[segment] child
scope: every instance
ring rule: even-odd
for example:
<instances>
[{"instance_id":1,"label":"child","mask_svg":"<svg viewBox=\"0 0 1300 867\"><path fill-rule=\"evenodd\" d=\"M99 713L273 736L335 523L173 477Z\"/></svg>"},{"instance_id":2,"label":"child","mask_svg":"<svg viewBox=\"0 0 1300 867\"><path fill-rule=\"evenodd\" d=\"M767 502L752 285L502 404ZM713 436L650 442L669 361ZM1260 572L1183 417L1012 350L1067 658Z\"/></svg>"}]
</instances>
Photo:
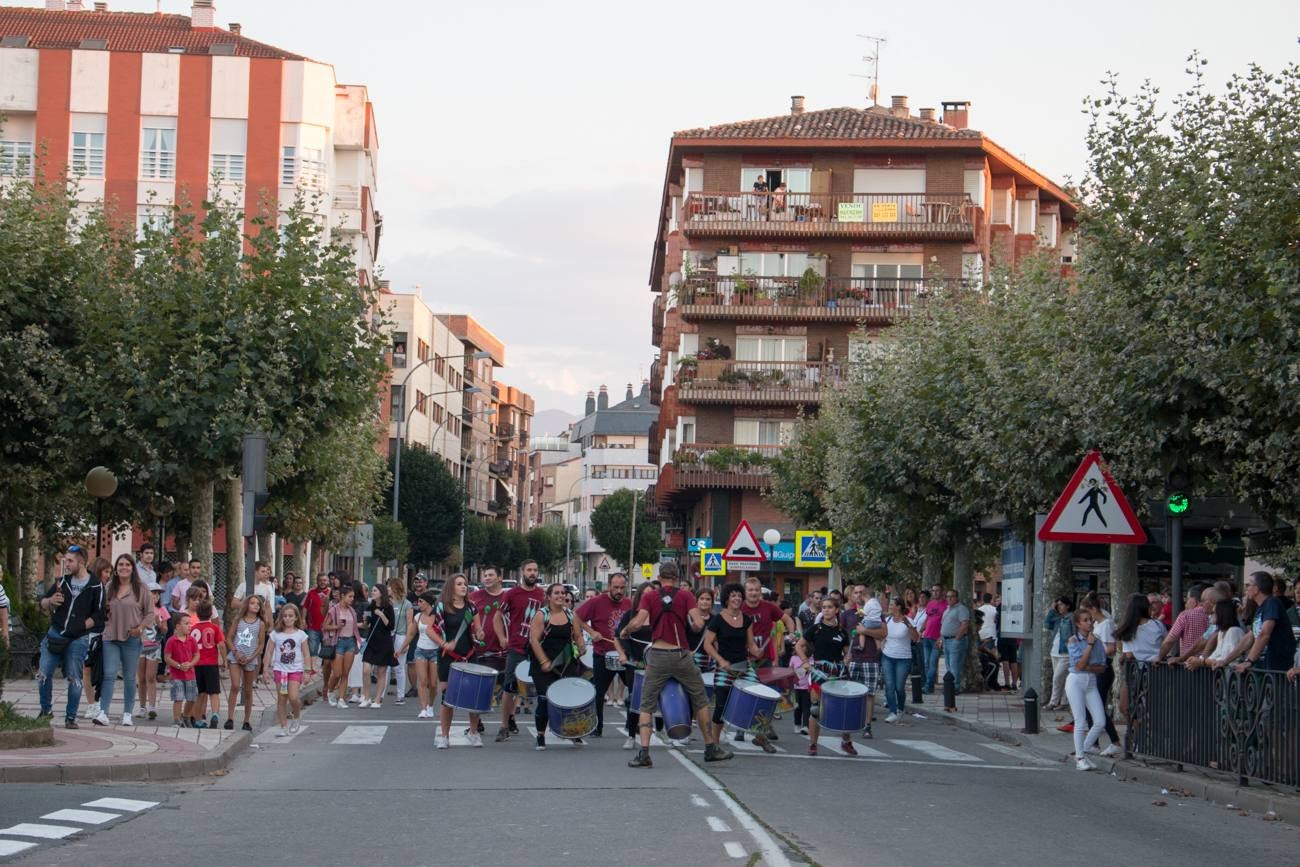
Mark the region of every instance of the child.
<instances>
[{"instance_id":1,"label":"child","mask_svg":"<svg viewBox=\"0 0 1300 867\"><path fill-rule=\"evenodd\" d=\"M197 618L190 627L190 634L199 649L195 669L198 697L195 703L196 719L192 721L195 728L216 728L219 724L219 713L221 693L220 670L225 667L225 662L219 650L225 639L220 625L213 620L213 606L204 594L197 604L195 614ZM212 701L212 715L210 721L204 722L208 700Z\"/></svg>"},{"instance_id":2,"label":"child","mask_svg":"<svg viewBox=\"0 0 1300 867\"><path fill-rule=\"evenodd\" d=\"M192 719L193 704L197 697L197 687L194 669L198 651L196 642L190 635L191 616L185 612L175 615L175 630L173 636L166 641L164 659L168 666L171 683L170 690L173 702L173 714L174 724L182 728L187 727Z\"/></svg>"},{"instance_id":3,"label":"child","mask_svg":"<svg viewBox=\"0 0 1300 867\"><path fill-rule=\"evenodd\" d=\"M230 688L227 705L227 718L224 725L225 730L234 730L233 714L242 687L244 706L242 730L252 732L251 718L254 684L257 674L263 640L270 624L269 609L262 596L254 594L242 600L241 610L231 633L226 640L228 650L227 659L231 673Z\"/></svg>"},{"instance_id":4,"label":"child","mask_svg":"<svg viewBox=\"0 0 1300 867\"><path fill-rule=\"evenodd\" d=\"M162 586L155 582L149 585L155 618L152 623L144 627L141 637L141 654L138 666L137 680L140 692L137 713L147 713L150 720L157 719L157 685L158 664L162 657L162 636L167 633L166 621L172 616L161 603Z\"/></svg>"},{"instance_id":5,"label":"child","mask_svg":"<svg viewBox=\"0 0 1300 867\"><path fill-rule=\"evenodd\" d=\"M869 629L880 629L883 621L881 604L875 597L875 590L868 586L864 588L866 599L863 605L862 616L859 623L861 627ZM866 645L867 635L859 630L857 636L858 647L864 649Z\"/></svg>"},{"instance_id":6,"label":"child","mask_svg":"<svg viewBox=\"0 0 1300 867\"><path fill-rule=\"evenodd\" d=\"M793 655L790 660L790 667L797 672L797 679L794 688L796 703L794 718L797 734L808 735L807 725L810 718L809 713L811 700L810 693L811 656L807 641L801 637L796 641Z\"/></svg>"},{"instance_id":7,"label":"child","mask_svg":"<svg viewBox=\"0 0 1300 867\"><path fill-rule=\"evenodd\" d=\"M301 709L300 690L305 670L308 675L314 672L307 635L301 628L298 607L287 602L277 612L274 627L266 647L263 667L272 669L277 691L277 717L281 728L276 736L283 737L296 734L301 730L300 719ZM289 719L289 705L292 705L292 720Z\"/></svg>"}]
</instances>

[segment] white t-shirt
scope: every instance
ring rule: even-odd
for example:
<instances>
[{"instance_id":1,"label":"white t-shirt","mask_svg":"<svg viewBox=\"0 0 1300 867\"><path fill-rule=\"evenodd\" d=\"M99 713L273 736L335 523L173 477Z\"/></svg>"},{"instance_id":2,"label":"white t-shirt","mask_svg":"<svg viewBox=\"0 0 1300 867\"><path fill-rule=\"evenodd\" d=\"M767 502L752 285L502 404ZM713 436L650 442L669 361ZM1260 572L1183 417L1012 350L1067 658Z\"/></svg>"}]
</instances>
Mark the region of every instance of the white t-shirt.
<instances>
[{"instance_id":1,"label":"white t-shirt","mask_svg":"<svg viewBox=\"0 0 1300 867\"><path fill-rule=\"evenodd\" d=\"M906 619L902 620L895 620L891 617L885 621L887 635L884 641L882 650L885 656L896 659L911 659L911 646L910 635Z\"/></svg>"},{"instance_id":2,"label":"white t-shirt","mask_svg":"<svg viewBox=\"0 0 1300 867\"><path fill-rule=\"evenodd\" d=\"M1219 634L1214 652L1209 657L1209 661L1228 661L1233 650L1242 639L1244 635L1243 629L1238 626L1232 626L1225 632Z\"/></svg>"},{"instance_id":3,"label":"white t-shirt","mask_svg":"<svg viewBox=\"0 0 1300 867\"><path fill-rule=\"evenodd\" d=\"M1156 660L1159 655L1160 644L1166 633L1166 629L1160 621L1152 619L1138 626L1133 639L1129 641L1122 642L1122 651L1132 653L1137 661L1151 662Z\"/></svg>"},{"instance_id":4,"label":"white t-shirt","mask_svg":"<svg viewBox=\"0 0 1300 867\"><path fill-rule=\"evenodd\" d=\"M997 621L997 611L996 607L989 603L985 603L978 608L984 615L982 623L979 630L979 637L981 640L996 639L998 626Z\"/></svg>"},{"instance_id":5,"label":"white t-shirt","mask_svg":"<svg viewBox=\"0 0 1300 867\"><path fill-rule=\"evenodd\" d=\"M1113 643L1116 641L1114 633L1116 628L1112 617L1106 617L1095 624L1094 631L1098 641L1104 645Z\"/></svg>"},{"instance_id":6,"label":"white t-shirt","mask_svg":"<svg viewBox=\"0 0 1300 867\"><path fill-rule=\"evenodd\" d=\"M256 582L254 586L254 595L262 597L264 605L269 608L274 606L275 592L273 584L269 582ZM245 586L243 582L239 582L236 586L233 599L238 600L243 600L245 593Z\"/></svg>"},{"instance_id":7,"label":"white t-shirt","mask_svg":"<svg viewBox=\"0 0 1300 867\"><path fill-rule=\"evenodd\" d=\"M276 631L271 633L270 640L275 648L273 652L273 671L289 673L303 672L308 638L305 632L301 630L287 633Z\"/></svg>"}]
</instances>

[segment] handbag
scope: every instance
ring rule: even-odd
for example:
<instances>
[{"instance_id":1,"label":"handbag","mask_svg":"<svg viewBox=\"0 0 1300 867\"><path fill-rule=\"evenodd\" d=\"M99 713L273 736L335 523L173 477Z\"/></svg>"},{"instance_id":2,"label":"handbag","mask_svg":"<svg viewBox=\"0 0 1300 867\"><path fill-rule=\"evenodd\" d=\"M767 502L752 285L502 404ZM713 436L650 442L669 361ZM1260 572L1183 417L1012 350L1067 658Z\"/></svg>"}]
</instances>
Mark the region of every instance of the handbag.
<instances>
[{"instance_id":1,"label":"handbag","mask_svg":"<svg viewBox=\"0 0 1300 867\"><path fill-rule=\"evenodd\" d=\"M45 639L46 650L53 656L60 656L64 653L71 642L71 639L60 634L56 637L54 634L48 633Z\"/></svg>"}]
</instances>

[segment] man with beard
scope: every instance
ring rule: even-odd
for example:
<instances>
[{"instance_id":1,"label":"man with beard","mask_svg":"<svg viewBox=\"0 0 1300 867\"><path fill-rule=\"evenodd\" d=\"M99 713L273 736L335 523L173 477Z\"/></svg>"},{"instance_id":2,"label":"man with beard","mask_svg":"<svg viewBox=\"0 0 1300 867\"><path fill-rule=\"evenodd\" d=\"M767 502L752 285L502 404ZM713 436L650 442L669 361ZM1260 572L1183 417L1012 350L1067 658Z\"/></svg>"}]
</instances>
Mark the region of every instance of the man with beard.
<instances>
[{"instance_id":1,"label":"man with beard","mask_svg":"<svg viewBox=\"0 0 1300 867\"><path fill-rule=\"evenodd\" d=\"M469 601L480 621L489 625L484 631L484 641L477 646L473 661L498 671L497 685L502 684L506 665L507 647L500 641L495 629L491 627L496 612L501 608L505 593L501 587L500 569L493 565L484 565L481 569L482 587L469 594ZM510 732L518 731L512 717L506 722ZM481 735L484 725L480 718L479 729Z\"/></svg>"},{"instance_id":2,"label":"man with beard","mask_svg":"<svg viewBox=\"0 0 1300 867\"><path fill-rule=\"evenodd\" d=\"M625 683L630 687L629 671L614 672L608 669L605 662L605 653L616 650L612 637L622 615L631 609L631 599L626 596L627 578L623 573L615 572L610 575L608 591L585 600L576 611L577 618L584 628L596 639L593 645L593 676L596 693L597 725L591 736L600 738L603 733L603 710L608 689L615 676L622 675Z\"/></svg>"},{"instance_id":3,"label":"man with beard","mask_svg":"<svg viewBox=\"0 0 1300 867\"><path fill-rule=\"evenodd\" d=\"M776 658L776 649L773 642L773 628L778 621L783 622L787 634L797 639L801 633L796 623L787 611L783 611L776 603L763 599L763 587L759 578L751 575L744 582L745 600L741 608L742 613L752 619L754 639L760 650L761 655L755 664L760 670L773 665ZM778 740L777 735L769 724L768 731L763 733L770 740ZM738 742L744 740L744 732L737 731L735 738Z\"/></svg>"},{"instance_id":4,"label":"man with beard","mask_svg":"<svg viewBox=\"0 0 1300 867\"><path fill-rule=\"evenodd\" d=\"M500 606L494 610L491 623L498 645L506 648L505 668L502 689L502 723L495 740L499 742L507 740L511 734L518 733L518 728L513 717L519 688L515 675L517 664L527 659L530 627L533 616L545 603L545 589L538 584L538 567L536 561L526 559L521 567L521 583L500 595Z\"/></svg>"}]
</instances>

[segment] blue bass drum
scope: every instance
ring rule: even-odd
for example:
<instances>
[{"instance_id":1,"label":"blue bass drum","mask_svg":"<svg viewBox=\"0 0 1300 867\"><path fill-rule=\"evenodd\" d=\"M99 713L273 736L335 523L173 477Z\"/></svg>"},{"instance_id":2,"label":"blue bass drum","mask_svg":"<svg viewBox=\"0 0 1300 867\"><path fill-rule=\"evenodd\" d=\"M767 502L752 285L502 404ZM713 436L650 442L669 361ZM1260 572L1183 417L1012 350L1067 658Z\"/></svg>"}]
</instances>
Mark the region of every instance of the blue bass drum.
<instances>
[{"instance_id":1,"label":"blue bass drum","mask_svg":"<svg viewBox=\"0 0 1300 867\"><path fill-rule=\"evenodd\" d=\"M548 703L548 730L560 738L571 739L585 737L595 730L597 724L595 687L583 678L564 678L556 681L547 689L545 699Z\"/></svg>"},{"instance_id":2,"label":"blue bass drum","mask_svg":"<svg viewBox=\"0 0 1300 867\"><path fill-rule=\"evenodd\" d=\"M678 681L671 679L664 683L659 696L659 713L663 718L667 735L673 739L684 739L690 736L692 723L690 701L684 689Z\"/></svg>"},{"instance_id":3,"label":"blue bass drum","mask_svg":"<svg viewBox=\"0 0 1300 867\"><path fill-rule=\"evenodd\" d=\"M639 713L644 680L645 671L640 669L635 671L633 684L629 696L629 705L631 713Z\"/></svg>"},{"instance_id":4,"label":"blue bass drum","mask_svg":"<svg viewBox=\"0 0 1300 867\"><path fill-rule=\"evenodd\" d=\"M726 723L742 731L767 731L780 698L780 693L768 686L751 682L736 682L732 685L723 716Z\"/></svg>"},{"instance_id":5,"label":"blue bass drum","mask_svg":"<svg viewBox=\"0 0 1300 867\"><path fill-rule=\"evenodd\" d=\"M836 680L823 684L821 690L821 707L819 720L821 727L831 732L844 733L863 731L868 724L867 707L869 692L865 685L856 681Z\"/></svg>"},{"instance_id":6,"label":"blue bass drum","mask_svg":"<svg viewBox=\"0 0 1300 867\"><path fill-rule=\"evenodd\" d=\"M486 713L491 710L493 695L497 673L493 668L466 662L454 662L451 666L447 687L442 701L449 706L477 714Z\"/></svg>"},{"instance_id":7,"label":"blue bass drum","mask_svg":"<svg viewBox=\"0 0 1300 867\"><path fill-rule=\"evenodd\" d=\"M706 694L711 703L714 698L715 687L714 682L715 676L715 672L709 671L701 674Z\"/></svg>"}]
</instances>

